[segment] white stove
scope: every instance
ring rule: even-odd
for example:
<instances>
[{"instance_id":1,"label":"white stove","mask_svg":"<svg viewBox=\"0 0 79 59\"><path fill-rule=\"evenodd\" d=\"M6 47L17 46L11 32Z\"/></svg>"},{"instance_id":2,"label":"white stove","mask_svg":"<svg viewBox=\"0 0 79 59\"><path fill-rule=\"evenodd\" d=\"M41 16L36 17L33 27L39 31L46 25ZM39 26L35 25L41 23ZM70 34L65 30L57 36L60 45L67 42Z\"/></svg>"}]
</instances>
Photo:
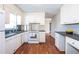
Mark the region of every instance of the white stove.
<instances>
[{"instance_id":1,"label":"white stove","mask_svg":"<svg viewBox=\"0 0 79 59\"><path fill-rule=\"evenodd\" d=\"M28 37L29 35L28 42L29 43L39 43L39 32L35 31L30 31Z\"/></svg>"}]
</instances>

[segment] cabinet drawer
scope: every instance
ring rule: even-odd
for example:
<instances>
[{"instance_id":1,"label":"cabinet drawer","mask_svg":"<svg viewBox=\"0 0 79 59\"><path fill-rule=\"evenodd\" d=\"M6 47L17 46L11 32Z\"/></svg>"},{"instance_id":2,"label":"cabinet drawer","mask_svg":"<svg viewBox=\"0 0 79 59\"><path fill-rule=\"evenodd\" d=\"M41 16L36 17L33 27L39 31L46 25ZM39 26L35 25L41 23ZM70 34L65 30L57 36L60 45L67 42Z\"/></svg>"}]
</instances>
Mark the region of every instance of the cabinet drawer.
<instances>
[{"instance_id":1,"label":"cabinet drawer","mask_svg":"<svg viewBox=\"0 0 79 59\"><path fill-rule=\"evenodd\" d=\"M66 42L76 48L79 49L79 41L68 37L66 37Z\"/></svg>"}]
</instances>

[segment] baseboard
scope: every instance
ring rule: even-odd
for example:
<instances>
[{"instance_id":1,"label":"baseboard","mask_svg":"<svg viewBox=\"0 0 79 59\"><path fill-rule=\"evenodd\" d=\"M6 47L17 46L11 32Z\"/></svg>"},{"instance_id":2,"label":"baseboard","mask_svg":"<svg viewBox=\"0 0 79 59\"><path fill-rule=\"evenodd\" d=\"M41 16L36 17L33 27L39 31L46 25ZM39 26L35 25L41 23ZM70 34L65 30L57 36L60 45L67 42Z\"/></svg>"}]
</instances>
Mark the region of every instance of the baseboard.
<instances>
[{"instance_id":1,"label":"baseboard","mask_svg":"<svg viewBox=\"0 0 79 59\"><path fill-rule=\"evenodd\" d=\"M29 42L25 42L23 43L27 43Z\"/></svg>"},{"instance_id":2,"label":"baseboard","mask_svg":"<svg viewBox=\"0 0 79 59\"><path fill-rule=\"evenodd\" d=\"M50 35L51 38L54 39L56 39L54 37Z\"/></svg>"},{"instance_id":3,"label":"baseboard","mask_svg":"<svg viewBox=\"0 0 79 59\"><path fill-rule=\"evenodd\" d=\"M57 50L58 51L62 54L65 54L65 51L60 51L55 45L55 47Z\"/></svg>"},{"instance_id":4,"label":"baseboard","mask_svg":"<svg viewBox=\"0 0 79 59\"><path fill-rule=\"evenodd\" d=\"M21 46L17 48L17 50L12 54L15 54L18 49L26 43L25 41Z\"/></svg>"},{"instance_id":5,"label":"baseboard","mask_svg":"<svg viewBox=\"0 0 79 59\"><path fill-rule=\"evenodd\" d=\"M55 46L58 51L62 54L65 54L65 51L61 51ZM55 38L50 35L51 38L55 40Z\"/></svg>"},{"instance_id":6,"label":"baseboard","mask_svg":"<svg viewBox=\"0 0 79 59\"><path fill-rule=\"evenodd\" d=\"M39 44L45 44L45 42L39 42Z\"/></svg>"}]
</instances>

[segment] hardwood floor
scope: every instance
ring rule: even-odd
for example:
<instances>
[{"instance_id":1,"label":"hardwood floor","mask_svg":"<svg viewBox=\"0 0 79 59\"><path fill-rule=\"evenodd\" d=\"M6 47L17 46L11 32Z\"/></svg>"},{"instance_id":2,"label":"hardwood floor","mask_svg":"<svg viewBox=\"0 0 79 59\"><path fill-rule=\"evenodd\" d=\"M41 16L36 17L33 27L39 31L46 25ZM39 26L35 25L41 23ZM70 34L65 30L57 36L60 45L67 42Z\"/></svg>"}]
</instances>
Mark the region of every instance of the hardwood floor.
<instances>
[{"instance_id":1,"label":"hardwood floor","mask_svg":"<svg viewBox=\"0 0 79 59\"><path fill-rule=\"evenodd\" d=\"M58 50L55 46L55 39L48 35L46 35L46 43L33 44L24 43L20 48L19 47L15 53L16 54L64 54L64 52L62 52L58 51Z\"/></svg>"}]
</instances>

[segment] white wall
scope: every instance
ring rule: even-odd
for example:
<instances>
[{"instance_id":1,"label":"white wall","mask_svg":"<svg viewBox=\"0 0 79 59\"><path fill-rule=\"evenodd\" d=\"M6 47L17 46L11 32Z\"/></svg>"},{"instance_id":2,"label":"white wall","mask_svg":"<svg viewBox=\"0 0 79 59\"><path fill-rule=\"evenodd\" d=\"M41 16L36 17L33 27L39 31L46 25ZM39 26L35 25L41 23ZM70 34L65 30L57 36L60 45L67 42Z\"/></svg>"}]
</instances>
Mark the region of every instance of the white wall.
<instances>
[{"instance_id":1,"label":"white wall","mask_svg":"<svg viewBox=\"0 0 79 59\"><path fill-rule=\"evenodd\" d=\"M59 22L60 18L60 14L59 16L60 13L58 13L58 14L54 16L51 22L51 34L55 39L55 33L57 26L58 28L58 24L60 21Z\"/></svg>"},{"instance_id":2,"label":"white wall","mask_svg":"<svg viewBox=\"0 0 79 59\"><path fill-rule=\"evenodd\" d=\"M55 33L56 23L56 16L54 16L51 22L51 33L52 37L55 37Z\"/></svg>"},{"instance_id":3,"label":"white wall","mask_svg":"<svg viewBox=\"0 0 79 59\"><path fill-rule=\"evenodd\" d=\"M65 31L66 29L66 27L65 26L60 24L60 19L61 21L60 16L60 9L59 11L53 18L51 22L51 34L54 38L55 36L55 31Z\"/></svg>"},{"instance_id":4,"label":"white wall","mask_svg":"<svg viewBox=\"0 0 79 59\"><path fill-rule=\"evenodd\" d=\"M32 12L30 13L25 13L25 23L26 25L30 23L41 23L39 24L44 25L45 21L45 13L43 12Z\"/></svg>"},{"instance_id":5,"label":"white wall","mask_svg":"<svg viewBox=\"0 0 79 59\"><path fill-rule=\"evenodd\" d=\"M45 29L46 33L50 33L50 24L51 18L46 18L45 21Z\"/></svg>"}]
</instances>

